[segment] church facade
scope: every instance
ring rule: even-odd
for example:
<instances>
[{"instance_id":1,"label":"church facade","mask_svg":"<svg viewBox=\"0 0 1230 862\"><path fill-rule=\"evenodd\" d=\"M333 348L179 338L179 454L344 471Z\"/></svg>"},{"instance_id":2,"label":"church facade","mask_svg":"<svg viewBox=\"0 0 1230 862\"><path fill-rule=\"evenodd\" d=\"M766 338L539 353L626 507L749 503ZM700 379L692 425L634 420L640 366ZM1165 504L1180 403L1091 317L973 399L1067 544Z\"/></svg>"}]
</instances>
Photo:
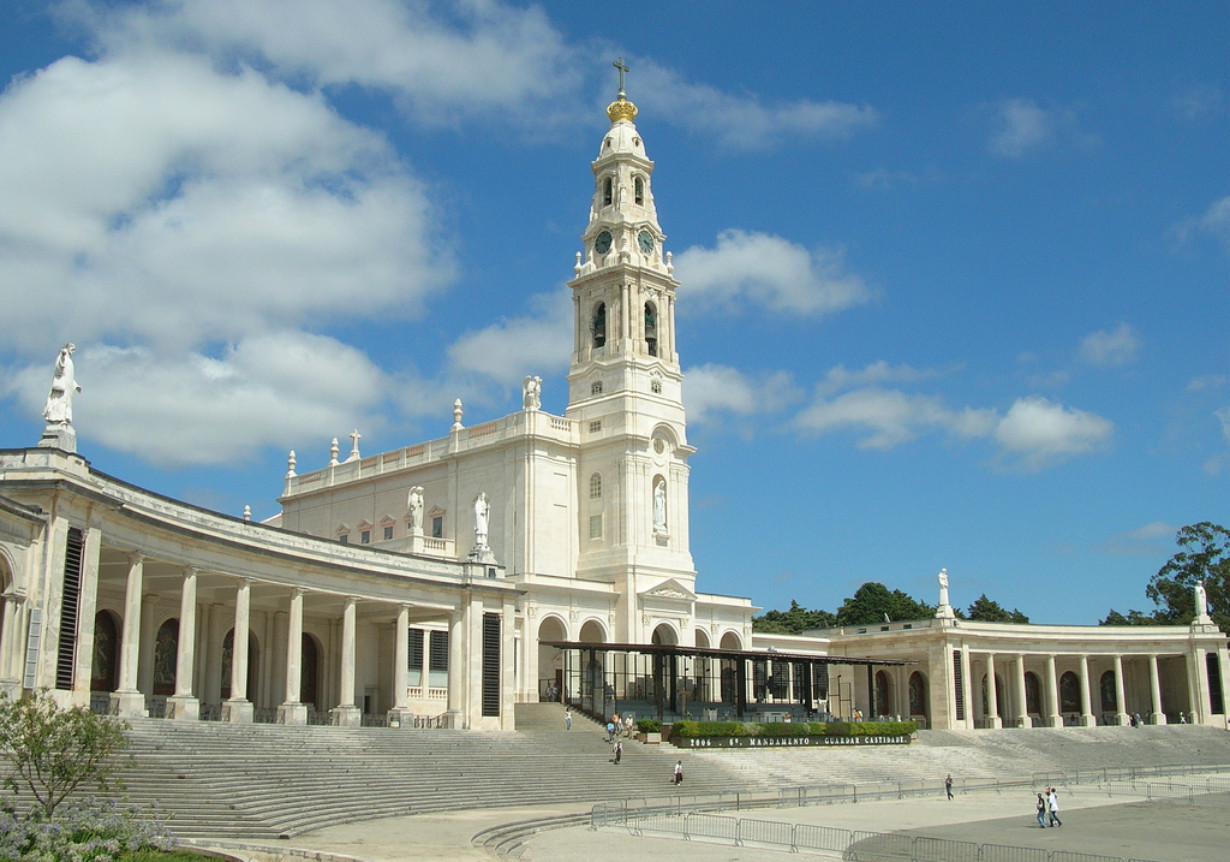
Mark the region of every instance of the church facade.
<instances>
[{"instance_id":1,"label":"church facade","mask_svg":"<svg viewBox=\"0 0 1230 862\"><path fill-rule=\"evenodd\" d=\"M594 161L589 218L571 280L574 332L564 416L541 410L541 379L526 376L520 412L470 425L458 401L446 436L364 457L357 432L344 459L335 440L326 466L302 473L292 452L274 523L255 523L190 506L97 472L77 453L71 417L71 344L60 354L47 430L36 448L0 450L0 693L50 689L64 703L88 704L120 715L219 720L512 729L514 703L570 695L604 676L567 678L560 644L648 645L699 650L688 688L708 711L733 698L729 678L701 681L722 650L757 665L737 699L783 710L915 717L931 728L1121 724L1139 712L1148 721L1226 722L1227 639L1204 615L1189 627L1119 628L972 623L954 619L943 585L936 619L815 632L801 637L753 634L751 599L698 592L689 536L689 455L675 325L676 279L654 203L651 162L622 86ZM783 654L827 659L827 678L799 687Z\"/></svg>"}]
</instances>

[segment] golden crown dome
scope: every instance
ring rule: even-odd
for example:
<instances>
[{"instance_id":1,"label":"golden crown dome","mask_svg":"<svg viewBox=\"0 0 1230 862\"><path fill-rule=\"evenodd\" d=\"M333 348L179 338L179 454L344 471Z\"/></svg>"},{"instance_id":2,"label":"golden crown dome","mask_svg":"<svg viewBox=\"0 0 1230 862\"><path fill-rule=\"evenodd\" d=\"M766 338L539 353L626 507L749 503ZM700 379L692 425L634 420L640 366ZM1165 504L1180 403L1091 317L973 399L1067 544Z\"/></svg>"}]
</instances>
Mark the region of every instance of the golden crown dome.
<instances>
[{"instance_id":1,"label":"golden crown dome","mask_svg":"<svg viewBox=\"0 0 1230 862\"><path fill-rule=\"evenodd\" d=\"M607 109L607 114L611 122L616 122L621 120L625 120L630 122L634 120L638 112L637 107L621 92L616 101L611 103Z\"/></svg>"}]
</instances>

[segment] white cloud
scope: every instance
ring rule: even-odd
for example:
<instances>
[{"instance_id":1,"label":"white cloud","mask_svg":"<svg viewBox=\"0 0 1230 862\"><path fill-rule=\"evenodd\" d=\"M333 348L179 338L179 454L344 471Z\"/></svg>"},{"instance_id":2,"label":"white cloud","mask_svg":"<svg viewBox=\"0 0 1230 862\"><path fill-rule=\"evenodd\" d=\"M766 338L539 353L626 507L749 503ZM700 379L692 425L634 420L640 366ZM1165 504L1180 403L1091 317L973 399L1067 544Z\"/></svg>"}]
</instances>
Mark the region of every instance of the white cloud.
<instances>
[{"instance_id":1,"label":"white cloud","mask_svg":"<svg viewBox=\"0 0 1230 862\"><path fill-rule=\"evenodd\" d=\"M1114 555L1155 555L1160 548L1169 546L1177 530L1175 526L1159 521L1150 523L1110 538L1097 550Z\"/></svg>"},{"instance_id":2,"label":"white cloud","mask_svg":"<svg viewBox=\"0 0 1230 862\"><path fill-rule=\"evenodd\" d=\"M463 374L474 374L508 385L520 383L526 374L544 375L566 370L569 359L568 347L573 339L572 305L568 295L561 290L534 296L529 302L531 313L524 317L508 319L463 335L447 349L453 371Z\"/></svg>"},{"instance_id":3,"label":"white cloud","mask_svg":"<svg viewBox=\"0 0 1230 862\"><path fill-rule=\"evenodd\" d=\"M895 383L916 382L941 376L944 372L934 369L916 369L907 365L891 365L882 359L861 369L849 370L843 365L836 366L829 371L816 389L819 394L825 395L861 386Z\"/></svg>"},{"instance_id":4,"label":"white cloud","mask_svg":"<svg viewBox=\"0 0 1230 862\"><path fill-rule=\"evenodd\" d=\"M875 127L880 122L880 114L870 106L831 101L804 99L778 104L764 104L757 96L726 92L710 86L690 83L675 72L651 61L636 61L637 88L636 102L643 107L651 107L655 114L666 117L713 141L733 148L754 150L771 148L793 139L846 139L859 132Z\"/></svg>"},{"instance_id":5,"label":"white cloud","mask_svg":"<svg viewBox=\"0 0 1230 862\"><path fill-rule=\"evenodd\" d=\"M1196 225L1203 231L1213 236L1224 245L1226 249L1230 252L1230 196L1226 196L1212 203L1206 212L1196 221Z\"/></svg>"},{"instance_id":6,"label":"white cloud","mask_svg":"<svg viewBox=\"0 0 1230 862\"><path fill-rule=\"evenodd\" d=\"M292 332L277 332L248 338L231 346L218 357L182 352L163 355L143 347L82 346L77 350L77 376L84 389L74 402L74 422L81 437L162 465L188 465L242 462L263 445L287 446L297 438L327 439L345 431L355 422L378 428L384 421L379 413L388 384L384 374L359 351L329 338ZM50 379L50 365L23 368L8 385L31 416L39 415Z\"/></svg>"},{"instance_id":7,"label":"white cloud","mask_svg":"<svg viewBox=\"0 0 1230 862\"><path fill-rule=\"evenodd\" d=\"M716 248L692 247L675 256L676 275L683 281L690 305L708 305L731 313L749 305L758 305L776 313L818 316L839 311L870 301L874 293L860 277L846 271L843 252L832 249L809 250L780 237L730 228L718 235Z\"/></svg>"},{"instance_id":8,"label":"white cloud","mask_svg":"<svg viewBox=\"0 0 1230 862\"><path fill-rule=\"evenodd\" d=\"M1080 348L1080 356L1087 363L1099 366L1117 366L1125 364L1135 359L1139 346L1139 339L1131 326L1122 322L1113 332L1099 331L1091 333L1082 340Z\"/></svg>"},{"instance_id":9,"label":"white cloud","mask_svg":"<svg viewBox=\"0 0 1230 862\"><path fill-rule=\"evenodd\" d=\"M1020 99L1008 99L998 104L994 123L995 129L990 145L993 152L1010 157L1018 157L1050 140L1054 136L1053 119L1032 100Z\"/></svg>"},{"instance_id":10,"label":"white cloud","mask_svg":"<svg viewBox=\"0 0 1230 862\"><path fill-rule=\"evenodd\" d=\"M1017 400L995 428L994 438L1001 445L1005 464L1019 466L1028 470L1035 470L1072 456L1100 450L1108 447L1113 437L1114 427L1112 422L1095 414L1054 403L1045 398L1034 396Z\"/></svg>"},{"instance_id":11,"label":"white cloud","mask_svg":"<svg viewBox=\"0 0 1230 862\"><path fill-rule=\"evenodd\" d=\"M573 52L539 7L517 8L489 0L465 0L447 5L389 0L299 0L293 3L246 0L212 0L208 3L163 0L151 10L129 8L107 14L92 6L83 16L102 32L105 43L126 48L134 44L162 44L186 51L201 50L257 66L282 79L317 86L356 84L389 92L420 121L439 123L516 104L536 104L550 110L552 101L579 84ZM499 113L508 120L543 113L522 111Z\"/></svg>"},{"instance_id":12,"label":"white cloud","mask_svg":"<svg viewBox=\"0 0 1230 862\"><path fill-rule=\"evenodd\" d=\"M343 121L319 98L270 83L251 71L220 75L204 60L153 52L87 63L70 57L10 86L0 98L0 277L6 313L0 320L0 337L13 347L28 348L74 340L195 345L326 317L408 316L418 309L424 296L452 278L452 261L433 250L429 203L422 189L380 137ZM363 302L338 302L362 283Z\"/></svg>"},{"instance_id":13,"label":"white cloud","mask_svg":"<svg viewBox=\"0 0 1230 862\"><path fill-rule=\"evenodd\" d=\"M817 435L847 428L862 429L868 433L859 442L859 448L889 449L913 439L921 433L938 430L960 438L985 436L994 425L994 411L971 409L953 410L945 406L939 396L912 395L896 390L865 388L846 393L830 400L818 399L795 418L795 426L805 433Z\"/></svg>"},{"instance_id":14,"label":"white cloud","mask_svg":"<svg viewBox=\"0 0 1230 862\"><path fill-rule=\"evenodd\" d=\"M727 366L707 363L686 370L683 396L689 424L696 425L718 420L722 416L759 416L774 413L798 397L797 389L788 373L783 371L758 374L748 374Z\"/></svg>"}]
</instances>

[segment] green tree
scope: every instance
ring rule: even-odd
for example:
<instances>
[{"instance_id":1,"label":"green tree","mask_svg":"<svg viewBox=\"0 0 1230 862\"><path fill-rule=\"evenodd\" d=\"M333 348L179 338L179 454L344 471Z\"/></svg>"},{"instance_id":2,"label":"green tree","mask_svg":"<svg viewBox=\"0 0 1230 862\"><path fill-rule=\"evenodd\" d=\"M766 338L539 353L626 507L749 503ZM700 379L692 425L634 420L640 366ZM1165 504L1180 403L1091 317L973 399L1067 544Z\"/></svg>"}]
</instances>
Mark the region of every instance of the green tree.
<instances>
[{"instance_id":1,"label":"green tree","mask_svg":"<svg viewBox=\"0 0 1230 862\"><path fill-rule=\"evenodd\" d=\"M833 627L836 621L835 614L822 609L810 610L800 605L796 600L792 600L790 609L786 611L770 610L759 616L753 618L753 630L758 632L786 634L800 634L809 630Z\"/></svg>"},{"instance_id":2,"label":"green tree","mask_svg":"<svg viewBox=\"0 0 1230 862\"><path fill-rule=\"evenodd\" d=\"M1208 521L1179 528L1175 540L1181 549L1154 575L1146 589L1146 594L1157 607L1150 615L1133 609L1125 615L1112 609L1102 624L1108 625L1131 625L1150 624L1187 625L1196 615L1194 588L1198 583L1204 582L1212 619L1224 631L1230 630L1230 530Z\"/></svg>"},{"instance_id":3,"label":"green tree","mask_svg":"<svg viewBox=\"0 0 1230 862\"><path fill-rule=\"evenodd\" d=\"M934 617L935 607L918 601L899 590L890 590L879 582L866 582L858 589L853 597L847 598L836 614L836 624L841 625L862 625L884 622L886 618L891 621L914 620Z\"/></svg>"},{"instance_id":4,"label":"green tree","mask_svg":"<svg viewBox=\"0 0 1230 862\"><path fill-rule=\"evenodd\" d=\"M17 793L27 788L34 798L35 808L43 818L50 820L58 807L72 792L84 783L106 790L109 779L128 762L121 757L130 743L124 734L127 724L113 717L96 714L84 707L61 709L46 691L19 700L0 699L0 754L11 763L13 773L3 783Z\"/></svg>"},{"instance_id":5,"label":"green tree","mask_svg":"<svg viewBox=\"0 0 1230 862\"><path fill-rule=\"evenodd\" d=\"M1029 618L1017 609L1009 611L1002 607L998 602L991 600L983 592L969 607L965 615L966 619L973 621L1017 623L1029 623Z\"/></svg>"}]
</instances>

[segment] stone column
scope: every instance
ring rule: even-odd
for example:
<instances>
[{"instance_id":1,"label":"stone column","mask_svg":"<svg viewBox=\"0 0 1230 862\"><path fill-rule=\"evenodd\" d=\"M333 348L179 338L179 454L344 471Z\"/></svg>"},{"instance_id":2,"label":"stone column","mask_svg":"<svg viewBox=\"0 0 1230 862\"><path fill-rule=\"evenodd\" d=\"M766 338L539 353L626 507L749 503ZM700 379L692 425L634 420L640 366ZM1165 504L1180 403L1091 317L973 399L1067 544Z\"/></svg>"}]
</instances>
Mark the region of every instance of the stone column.
<instances>
[{"instance_id":1,"label":"stone column","mask_svg":"<svg viewBox=\"0 0 1230 862\"><path fill-rule=\"evenodd\" d=\"M1193 703L1191 713L1188 718L1189 723L1206 723L1209 719L1211 708L1209 694L1206 651L1203 647L1195 647L1189 655L1188 665L1191 682L1190 688L1193 694Z\"/></svg>"},{"instance_id":2,"label":"stone column","mask_svg":"<svg viewBox=\"0 0 1230 862\"><path fill-rule=\"evenodd\" d=\"M11 592L0 597L2 608L3 618L0 622L0 693L15 698L20 697L23 681L23 670L21 662L24 658L23 640L24 626L24 616L23 610L24 596Z\"/></svg>"},{"instance_id":3,"label":"stone column","mask_svg":"<svg viewBox=\"0 0 1230 862\"><path fill-rule=\"evenodd\" d=\"M397 617L394 624L395 644L393 660L393 690L394 704L388 715L389 725L409 729L413 724L414 713L409 709L408 702L409 618L410 605L402 604L399 608Z\"/></svg>"},{"instance_id":4,"label":"stone column","mask_svg":"<svg viewBox=\"0 0 1230 862\"><path fill-rule=\"evenodd\" d=\"M1032 720L1028 712L1024 655L1018 654L1015 660L1016 692L1017 700L1017 726L1023 728L1032 727Z\"/></svg>"},{"instance_id":5,"label":"stone column","mask_svg":"<svg viewBox=\"0 0 1230 862\"><path fill-rule=\"evenodd\" d=\"M1080 673L1081 719L1081 726L1096 726L1096 719L1091 710L1091 704L1088 656L1083 654L1079 658Z\"/></svg>"},{"instance_id":6,"label":"stone column","mask_svg":"<svg viewBox=\"0 0 1230 862\"><path fill-rule=\"evenodd\" d=\"M300 695L302 680L303 589L295 588L290 592L287 631L286 675L285 699L279 708L278 720L280 724L299 725L307 725L307 705L300 702Z\"/></svg>"},{"instance_id":7,"label":"stone column","mask_svg":"<svg viewBox=\"0 0 1230 862\"><path fill-rule=\"evenodd\" d=\"M222 720L235 723L251 723L253 719L253 704L247 699L251 579L241 579L237 590L232 649L231 697L223 704Z\"/></svg>"},{"instance_id":8,"label":"stone column","mask_svg":"<svg viewBox=\"0 0 1230 862\"><path fill-rule=\"evenodd\" d=\"M1130 719L1126 711L1125 684L1124 685L1122 656L1115 653L1114 658L1115 688L1116 692L1116 723L1120 726L1130 725Z\"/></svg>"},{"instance_id":9,"label":"stone column","mask_svg":"<svg viewBox=\"0 0 1230 862\"><path fill-rule=\"evenodd\" d=\"M355 705L355 688L357 597L350 596L345 599L342 622L341 658L339 678L339 705L330 711L331 724L338 726L357 727L361 725L362 715L360 708Z\"/></svg>"},{"instance_id":10,"label":"stone column","mask_svg":"<svg viewBox=\"0 0 1230 862\"><path fill-rule=\"evenodd\" d=\"M221 670L223 641L225 636L225 607L219 604L212 604L207 607L208 629L205 663L205 680L202 690L202 699L208 707L220 709L222 680Z\"/></svg>"},{"instance_id":11,"label":"stone column","mask_svg":"<svg viewBox=\"0 0 1230 862\"><path fill-rule=\"evenodd\" d=\"M1002 728L1002 718L998 713L998 707L997 684L995 674L994 653L986 653L987 694L987 724L988 728L998 729Z\"/></svg>"},{"instance_id":12,"label":"stone column","mask_svg":"<svg viewBox=\"0 0 1230 862\"><path fill-rule=\"evenodd\" d=\"M111 712L122 717L144 717L146 713L145 697L138 689L138 675L141 635L143 578L144 556L138 552L130 555L126 590L124 616L119 654L119 684L117 690L111 694Z\"/></svg>"},{"instance_id":13,"label":"stone column","mask_svg":"<svg viewBox=\"0 0 1230 862\"><path fill-rule=\"evenodd\" d=\"M189 566L184 569L181 591L181 605L177 653L175 694L168 700L166 717L170 719L199 721L199 699L194 695L193 686L195 663L198 567Z\"/></svg>"},{"instance_id":14,"label":"stone column","mask_svg":"<svg viewBox=\"0 0 1230 862\"><path fill-rule=\"evenodd\" d=\"M1056 663L1054 655L1047 655L1046 670L1047 702L1045 708L1047 712L1045 723L1054 728L1063 727L1063 718L1061 712L1056 670Z\"/></svg>"},{"instance_id":15,"label":"stone column","mask_svg":"<svg viewBox=\"0 0 1230 862\"><path fill-rule=\"evenodd\" d=\"M467 684L464 657L465 622L467 615L464 610L457 610L449 615L448 671L446 719L452 727L463 727L462 717L466 701L464 688ZM468 604L468 596L463 596L462 601Z\"/></svg>"},{"instance_id":16,"label":"stone column","mask_svg":"<svg viewBox=\"0 0 1230 862\"><path fill-rule=\"evenodd\" d=\"M1155 653L1148 656L1149 663L1151 705L1151 713L1150 722L1156 725L1167 725L1167 719L1162 707L1158 657Z\"/></svg>"}]
</instances>

